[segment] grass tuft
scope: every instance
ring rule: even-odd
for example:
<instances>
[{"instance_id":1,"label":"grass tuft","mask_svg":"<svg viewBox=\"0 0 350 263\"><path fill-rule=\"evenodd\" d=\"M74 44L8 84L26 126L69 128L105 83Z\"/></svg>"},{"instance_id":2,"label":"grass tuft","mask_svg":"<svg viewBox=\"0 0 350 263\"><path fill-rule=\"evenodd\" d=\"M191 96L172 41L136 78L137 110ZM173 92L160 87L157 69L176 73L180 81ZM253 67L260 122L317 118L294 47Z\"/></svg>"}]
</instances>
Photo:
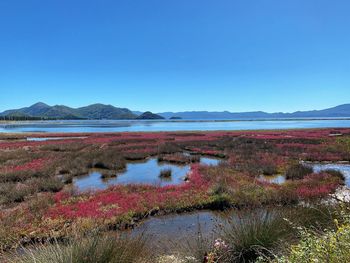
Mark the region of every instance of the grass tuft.
<instances>
[{"instance_id":1,"label":"grass tuft","mask_svg":"<svg viewBox=\"0 0 350 263\"><path fill-rule=\"evenodd\" d=\"M151 254L146 245L147 239L142 235L135 238L123 237L108 235L102 236L95 236L87 238L70 241L68 245L61 244L56 241L54 244L48 245L43 245L33 248L23 248L23 250L14 254L7 258L7 263L136 263L151 262Z\"/></svg>"}]
</instances>

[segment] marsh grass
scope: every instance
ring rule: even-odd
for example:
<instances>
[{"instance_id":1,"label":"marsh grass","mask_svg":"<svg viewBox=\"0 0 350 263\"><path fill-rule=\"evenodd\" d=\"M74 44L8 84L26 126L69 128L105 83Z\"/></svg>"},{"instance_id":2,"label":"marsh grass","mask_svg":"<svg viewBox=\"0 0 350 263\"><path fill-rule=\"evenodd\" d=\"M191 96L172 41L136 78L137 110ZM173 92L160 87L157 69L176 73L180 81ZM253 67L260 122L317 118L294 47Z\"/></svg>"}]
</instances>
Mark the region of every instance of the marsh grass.
<instances>
[{"instance_id":1,"label":"marsh grass","mask_svg":"<svg viewBox=\"0 0 350 263\"><path fill-rule=\"evenodd\" d=\"M263 167L261 168L263 175L265 175L269 176L274 175L278 173L278 169L277 169L276 165L270 164L266 164L261 166Z\"/></svg>"},{"instance_id":2,"label":"marsh grass","mask_svg":"<svg viewBox=\"0 0 350 263\"><path fill-rule=\"evenodd\" d=\"M30 195L32 192L30 188L25 185L20 185L19 187L18 183L2 183L4 184L0 184L0 204L7 204L23 202L25 200L26 196Z\"/></svg>"},{"instance_id":3,"label":"marsh grass","mask_svg":"<svg viewBox=\"0 0 350 263\"><path fill-rule=\"evenodd\" d=\"M313 169L310 167L305 166L301 164L296 164L289 167L286 172L286 179L289 180L298 180L302 179L307 175L313 173Z\"/></svg>"},{"instance_id":4,"label":"marsh grass","mask_svg":"<svg viewBox=\"0 0 350 263\"><path fill-rule=\"evenodd\" d=\"M77 238L67 244L62 244L57 241L50 245L42 245L31 248L24 248L20 251L6 257L6 262L11 263L147 263L153 262L152 255L147 246L147 238L143 235L134 238L117 236L107 234L102 236L98 235L86 238Z\"/></svg>"},{"instance_id":5,"label":"marsh grass","mask_svg":"<svg viewBox=\"0 0 350 263\"><path fill-rule=\"evenodd\" d=\"M282 240L287 239L291 232L291 229L279 212L272 210L256 210L248 212L246 211L244 214L237 217L230 217L221 229L221 238L225 241L229 248L226 254L221 256L221 262L252 262L260 256L268 258L273 257L275 251L280 248Z\"/></svg>"}]
</instances>

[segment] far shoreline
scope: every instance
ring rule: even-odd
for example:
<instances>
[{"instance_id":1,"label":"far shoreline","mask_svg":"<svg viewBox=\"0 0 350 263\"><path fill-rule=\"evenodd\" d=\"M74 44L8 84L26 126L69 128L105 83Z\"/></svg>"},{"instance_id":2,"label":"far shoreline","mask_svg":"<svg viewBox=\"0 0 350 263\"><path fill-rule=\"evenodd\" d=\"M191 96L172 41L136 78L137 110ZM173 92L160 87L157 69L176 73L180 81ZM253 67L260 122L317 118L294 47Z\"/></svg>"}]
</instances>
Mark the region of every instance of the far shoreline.
<instances>
[{"instance_id":1,"label":"far shoreline","mask_svg":"<svg viewBox=\"0 0 350 263\"><path fill-rule=\"evenodd\" d=\"M157 132L201 132L224 131L250 131L269 130L273 131L282 130L319 129L334 128L332 129L350 128L350 118L344 117L342 118L335 118L283 119L256 119L234 120L86 120L82 121L72 120L38 121L0 121L0 134L16 134L31 133L35 134L72 133L111 133L134 132L144 132L148 133Z\"/></svg>"},{"instance_id":2,"label":"far shoreline","mask_svg":"<svg viewBox=\"0 0 350 263\"><path fill-rule=\"evenodd\" d=\"M335 137L330 134L335 131L341 132L341 136L348 134L350 127L322 127L318 128L292 128L270 129L261 129L251 130L247 129L235 130L188 130L166 131L117 131L95 132L0 132L0 141L2 137L16 137L16 139L41 138L62 137L61 141L75 137L82 137L78 139L87 139L84 137L91 136L95 136L100 137L105 135L126 134L136 135L149 134L214 134L218 134L222 133L228 135L235 135L243 133L246 135L262 135L265 133L286 133L295 131L298 132L329 132L329 137Z\"/></svg>"},{"instance_id":3,"label":"far shoreline","mask_svg":"<svg viewBox=\"0 0 350 263\"><path fill-rule=\"evenodd\" d=\"M78 119L80 120L74 119L67 119L45 120L0 120L0 124L9 124L32 123L44 123L67 122L72 123L76 122L78 123L91 122L174 122L178 123L185 122L241 122L264 121L305 121L328 120L350 120L350 117L311 117L309 118L305 117L300 118L260 118L238 119Z\"/></svg>"}]
</instances>

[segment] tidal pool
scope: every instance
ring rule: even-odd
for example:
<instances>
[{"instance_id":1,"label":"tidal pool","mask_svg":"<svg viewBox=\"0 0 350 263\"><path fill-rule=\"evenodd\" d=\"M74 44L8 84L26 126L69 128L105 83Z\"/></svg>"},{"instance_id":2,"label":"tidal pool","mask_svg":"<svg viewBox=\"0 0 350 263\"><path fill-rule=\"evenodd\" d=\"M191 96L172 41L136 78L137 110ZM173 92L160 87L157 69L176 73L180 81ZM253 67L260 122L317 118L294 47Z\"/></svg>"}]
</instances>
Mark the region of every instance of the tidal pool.
<instances>
[{"instance_id":1,"label":"tidal pool","mask_svg":"<svg viewBox=\"0 0 350 263\"><path fill-rule=\"evenodd\" d=\"M274 175L270 176L264 175L260 175L259 180L265 182L277 184L282 184L286 182L286 178L285 175Z\"/></svg>"},{"instance_id":2,"label":"tidal pool","mask_svg":"<svg viewBox=\"0 0 350 263\"><path fill-rule=\"evenodd\" d=\"M350 188L350 164L329 163L312 163L304 162L303 164L306 166L311 167L315 173L318 173L329 169L338 171L342 173L344 175L345 179L345 185ZM268 183L282 184L286 182L286 178L285 175L280 175L270 176L260 175L259 180L261 181L270 182Z\"/></svg>"},{"instance_id":3,"label":"tidal pool","mask_svg":"<svg viewBox=\"0 0 350 263\"><path fill-rule=\"evenodd\" d=\"M331 163L327 164L317 163L316 164L306 163L305 165L309 166L313 168L314 172L318 173L319 172L329 169L335 170L340 172L344 175L345 179L345 185L348 187L350 187L350 164L341 164Z\"/></svg>"},{"instance_id":4,"label":"tidal pool","mask_svg":"<svg viewBox=\"0 0 350 263\"><path fill-rule=\"evenodd\" d=\"M88 137L84 137L80 136L81 137L27 137L27 141L34 141L39 142L43 141L58 140L63 140L80 139L84 139Z\"/></svg>"},{"instance_id":5,"label":"tidal pool","mask_svg":"<svg viewBox=\"0 0 350 263\"><path fill-rule=\"evenodd\" d=\"M267 209L241 210L229 209L225 211L213 211L205 210L188 213L151 217L139 224L133 229L125 231L132 236L138 236L143 234L151 240L153 245L166 251L169 250L173 252L177 249L181 250L187 247L204 240L205 241L214 242L214 240L220 237L220 235L224 229L229 230L234 225L250 223L251 221L260 217L264 217L269 220L275 217L281 209Z\"/></svg>"},{"instance_id":6,"label":"tidal pool","mask_svg":"<svg viewBox=\"0 0 350 263\"><path fill-rule=\"evenodd\" d=\"M168 245L177 245L182 244L187 245L187 243L194 243L201 233L204 239L211 240L215 239L215 234L218 230L220 225L223 225L229 214L233 214L233 212L229 213L210 211L198 211L196 212L163 216L157 217L152 217L141 223L133 229L126 232L133 236L137 236L144 234L151 240L153 244L164 249L169 249ZM167 247L163 246L167 243ZM172 252L175 248L171 248Z\"/></svg>"},{"instance_id":7,"label":"tidal pool","mask_svg":"<svg viewBox=\"0 0 350 263\"><path fill-rule=\"evenodd\" d=\"M73 183L80 191L94 190L101 189L105 189L112 185L125 184L149 184L161 186L172 185L176 185L184 182L184 178L190 170L190 165L181 165L171 164L164 162L158 162L157 158L151 158L141 162L134 162L128 163L126 169L122 172L117 173L115 178L101 179L101 173L97 171L93 172L86 176L81 176L74 178ZM205 157L201 157L200 163L204 165L218 165L221 160L220 159ZM159 177L160 172L166 169L171 169L171 177L167 178L163 178Z\"/></svg>"}]
</instances>

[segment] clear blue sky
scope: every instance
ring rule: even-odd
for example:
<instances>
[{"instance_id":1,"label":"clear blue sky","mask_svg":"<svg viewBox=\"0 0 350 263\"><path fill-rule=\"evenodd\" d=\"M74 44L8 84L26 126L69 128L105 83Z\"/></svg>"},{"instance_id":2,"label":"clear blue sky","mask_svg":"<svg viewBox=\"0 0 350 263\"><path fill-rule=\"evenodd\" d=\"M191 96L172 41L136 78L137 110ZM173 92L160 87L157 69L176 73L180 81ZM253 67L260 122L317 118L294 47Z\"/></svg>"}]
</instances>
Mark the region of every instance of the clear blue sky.
<instances>
[{"instance_id":1,"label":"clear blue sky","mask_svg":"<svg viewBox=\"0 0 350 263\"><path fill-rule=\"evenodd\" d=\"M64 104L75 107L100 102L135 110L168 111L197 110L221 110L240 111L263 110L268 112L319 109L350 102L350 0L179 0L174 1L160 0L61 0L57 1L35 0L0 0L0 110L25 106L41 101L51 104Z\"/></svg>"}]
</instances>

